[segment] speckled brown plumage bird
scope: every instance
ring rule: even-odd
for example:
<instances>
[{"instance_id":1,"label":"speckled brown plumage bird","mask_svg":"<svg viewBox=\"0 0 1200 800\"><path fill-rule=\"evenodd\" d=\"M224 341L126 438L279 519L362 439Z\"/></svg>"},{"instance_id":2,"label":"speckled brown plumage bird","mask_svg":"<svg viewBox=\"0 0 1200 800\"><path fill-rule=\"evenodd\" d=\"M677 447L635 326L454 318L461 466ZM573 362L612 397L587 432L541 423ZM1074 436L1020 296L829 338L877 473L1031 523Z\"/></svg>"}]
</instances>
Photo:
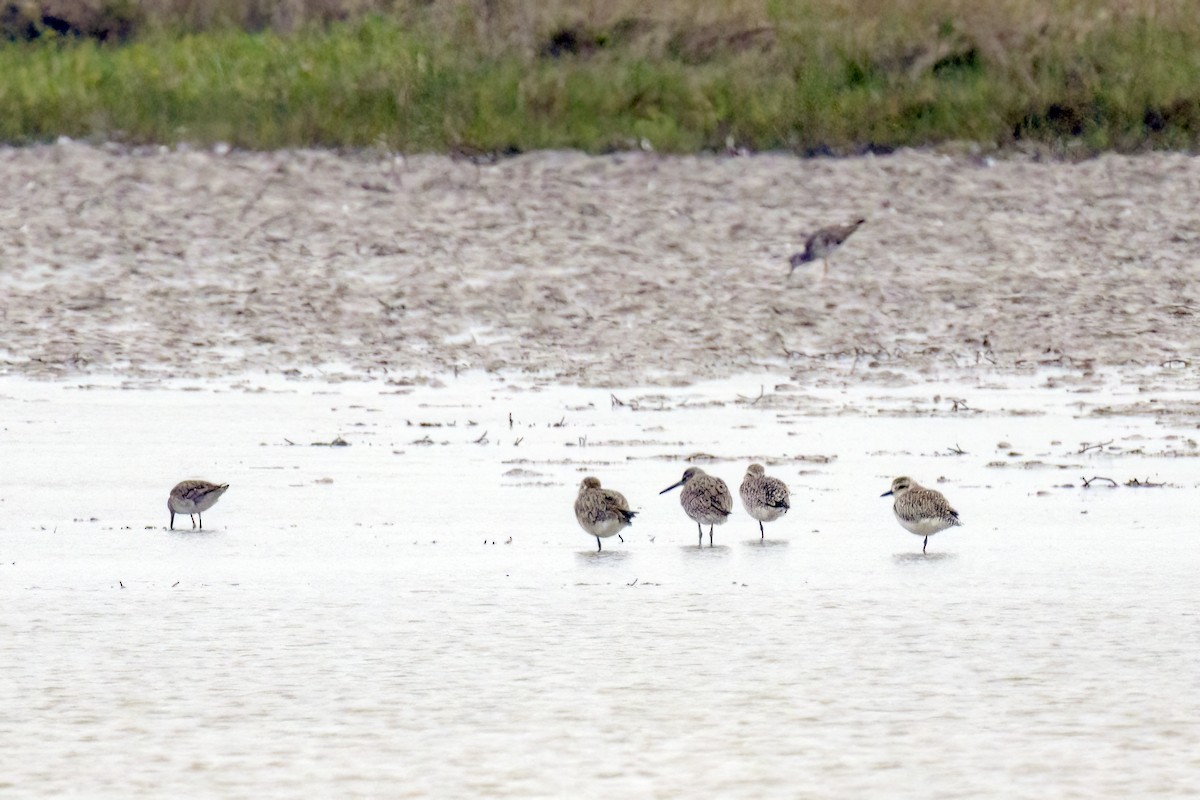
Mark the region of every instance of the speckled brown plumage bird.
<instances>
[{"instance_id":1,"label":"speckled brown plumage bird","mask_svg":"<svg viewBox=\"0 0 1200 800\"><path fill-rule=\"evenodd\" d=\"M849 225L824 227L818 230L807 238L804 251L793 254L790 259L791 268L789 272L789 278L797 267L821 258L823 265L823 274L828 274L828 258L867 220L859 219Z\"/></svg>"},{"instance_id":2,"label":"speckled brown plumage bird","mask_svg":"<svg viewBox=\"0 0 1200 800\"><path fill-rule=\"evenodd\" d=\"M628 502L620 492L602 488L599 479L590 476L583 479L574 507L577 520L582 528L589 534L596 537L598 551L602 549L600 539L616 535L624 542L619 532L630 525L637 512L630 511Z\"/></svg>"},{"instance_id":3,"label":"speckled brown plumage bird","mask_svg":"<svg viewBox=\"0 0 1200 800\"><path fill-rule=\"evenodd\" d=\"M681 480L659 492L663 494L677 487L682 486L680 501L685 513L692 519L697 522L699 534L699 546L703 543L702 524L710 525L710 548L713 544L713 525L724 523L732 510L732 497L725 482L719 478L709 475L699 468L692 467L685 470Z\"/></svg>"},{"instance_id":4,"label":"speckled brown plumage bird","mask_svg":"<svg viewBox=\"0 0 1200 800\"><path fill-rule=\"evenodd\" d=\"M229 488L228 484L216 484L201 480L185 480L176 485L171 491L168 500L168 508L170 512L170 527L173 531L174 516L178 513L187 514L192 518L193 528L196 528L196 520L193 516L200 517L200 526L202 530L202 512L213 506L224 492Z\"/></svg>"},{"instance_id":5,"label":"speckled brown plumage bird","mask_svg":"<svg viewBox=\"0 0 1200 800\"><path fill-rule=\"evenodd\" d=\"M920 486L917 482L907 477L899 477L893 480L890 490L881 496L894 496L893 512L900 524L911 533L924 537L923 552L925 552L929 536L951 527L962 525L957 512L940 492Z\"/></svg>"},{"instance_id":6,"label":"speckled brown plumage bird","mask_svg":"<svg viewBox=\"0 0 1200 800\"><path fill-rule=\"evenodd\" d=\"M759 523L761 540L765 538L763 523L776 520L790 509L788 488L782 480L765 475L765 468L759 464L750 464L740 487L740 498L747 513Z\"/></svg>"}]
</instances>

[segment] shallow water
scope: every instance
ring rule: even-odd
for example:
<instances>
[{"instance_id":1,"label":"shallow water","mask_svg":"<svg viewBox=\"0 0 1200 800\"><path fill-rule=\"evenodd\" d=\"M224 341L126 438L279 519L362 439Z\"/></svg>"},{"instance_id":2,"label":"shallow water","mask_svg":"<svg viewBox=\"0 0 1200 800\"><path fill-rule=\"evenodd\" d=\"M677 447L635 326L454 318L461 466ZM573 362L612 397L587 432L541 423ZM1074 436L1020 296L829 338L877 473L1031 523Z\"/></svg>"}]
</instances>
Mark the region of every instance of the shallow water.
<instances>
[{"instance_id":1,"label":"shallow water","mask_svg":"<svg viewBox=\"0 0 1200 800\"><path fill-rule=\"evenodd\" d=\"M171 386L0 382L6 474L0 500L0 657L6 686L0 726L0 787L6 796L65 794L277 796L574 796L1069 797L1185 796L1200 791L1200 627L1197 612L1195 417L1188 414L1200 391L1189 379L1140 391L1120 381L1086 394L1043 388L1042 377L995 386L801 389L740 380L669 391L602 391L541 387L468 376L441 389L264 381ZM741 507L702 549L674 494L657 496L699 452L705 469L736 487L751 458L791 484L794 509L760 535ZM966 525L930 538L929 551L896 524L882 493L901 472L946 492ZM624 492L640 515L622 543L609 538L599 554L570 513L577 483L587 473ZM226 481L233 487L204 517L205 531L167 531L166 491L184 476ZM1118 488L1080 485L1094 475L1112 477ZM1167 486L1129 489L1131 477ZM342 436L349 447L310 446Z\"/></svg>"}]
</instances>

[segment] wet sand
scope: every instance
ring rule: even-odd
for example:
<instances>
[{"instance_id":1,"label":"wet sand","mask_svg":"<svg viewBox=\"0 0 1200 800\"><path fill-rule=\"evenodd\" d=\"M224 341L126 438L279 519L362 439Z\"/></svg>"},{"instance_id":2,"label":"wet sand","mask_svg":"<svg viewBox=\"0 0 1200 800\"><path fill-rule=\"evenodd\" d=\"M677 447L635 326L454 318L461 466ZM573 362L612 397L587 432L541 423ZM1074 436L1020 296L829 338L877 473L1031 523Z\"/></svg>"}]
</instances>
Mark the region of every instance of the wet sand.
<instances>
[{"instance_id":1,"label":"wet sand","mask_svg":"<svg viewBox=\"0 0 1200 800\"><path fill-rule=\"evenodd\" d=\"M463 368L535 373L548 380L598 386L672 384L760 372L809 382L835 374L886 383L900 375L954 373L960 378L1053 363L1085 373L1107 365L1181 366L1200 346L1194 270L1200 258L1200 160L1180 154L1105 157L1076 164L905 151L886 157L802 160L783 155L679 157L537 153L485 166L444 157L320 152L233 153L97 147L68 143L0 151L0 182L8 193L0 217L0 317L5 331L0 366L7 373L56 378L105 373L134 377L218 377L259 371L433 381ZM812 229L861 217L870 220L834 258L828 279L813 265L788 278L787 260Z\"/></svg>"}]
</instances>

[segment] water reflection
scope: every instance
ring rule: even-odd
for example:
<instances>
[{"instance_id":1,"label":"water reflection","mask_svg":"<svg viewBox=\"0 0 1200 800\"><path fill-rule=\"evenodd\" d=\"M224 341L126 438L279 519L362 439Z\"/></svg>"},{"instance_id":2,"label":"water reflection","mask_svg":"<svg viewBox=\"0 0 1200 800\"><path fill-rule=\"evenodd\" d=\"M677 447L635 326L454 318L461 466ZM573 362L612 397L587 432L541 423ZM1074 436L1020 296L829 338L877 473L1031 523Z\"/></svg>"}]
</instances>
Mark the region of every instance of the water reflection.
<instances>
[{"instance_id":1,"label":"water reflection","mask_svg":"<svg viewBox=\"0 0 1200 800\"><path fill-rule=\"evenodd\" d=\"M589 550L576 553L576 557L583 563L596 564L608 564L619 563L630 557L630 552L619 550Z\"/></svg>"},{"instance_id":2,"label":"water reflection","mask_svg":"<svg viewBox=\"0 0 1200 800\"><path fill-rule=\"evenodd\" d=\"M790 546L790 541L785 539L775 539L769 540L761 539L759 540L748 540L741 543L745 546L752 549L765 550L780 548L786 548Z\"/></svg>"},{"instance_id":3,"label":"water reflection","mask_svg":"<svg viewBox=\"0 0 1200 800\"><path fill-rule=\"evenodd\" d=\"M685 545L680 547L681 551L698 557L702 557L709 554L717 556L727 556L732 552L731 548L727 545L704 546L703 548L693 545Z\"/></svg>"},{"instance_id":4,"label":"water reflection","mask_svg":"<svg viewBox=\"0 0 1200 800\"><path fill-rule=\"evenodd\" d=\"M957 558L957 554L949 552L908 552L893 554L893 560L899 564L912 564L948 561Z\"/></svg>"}]
</instances>

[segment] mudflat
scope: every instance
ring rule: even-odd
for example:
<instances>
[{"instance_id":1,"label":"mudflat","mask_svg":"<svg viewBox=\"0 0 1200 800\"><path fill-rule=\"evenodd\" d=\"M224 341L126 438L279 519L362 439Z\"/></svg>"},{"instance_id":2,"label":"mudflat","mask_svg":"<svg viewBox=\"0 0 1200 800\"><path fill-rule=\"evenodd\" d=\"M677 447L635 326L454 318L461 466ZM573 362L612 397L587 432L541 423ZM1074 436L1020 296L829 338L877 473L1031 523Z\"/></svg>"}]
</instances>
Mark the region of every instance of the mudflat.
<instances>
[{"instance_id":1,"label":"mudflat","mask_svg":"<svg viewBox=\"0 0 1200 800\"><path fill-rule=\"evenodd\" d=\"M536 373L549 380L594 385L673 384L758 372L814 375L853 363L857 374L908 371L1175 363L1200 349L1195 274L1200 258L1200 159L1182 154L1109 155L1077 163L916 151L848 159L801 159L788 155L668 157L645 152L596 156L546 151L486 164L448 157L314 151L255 152L97 146L66 142L0 150L0 323L0 363L8 373L57 378L92 372L134 376L214 377L258 370L277 372L318 367L354 377L386 374L426 380L462 368ZM833 257L826 277L819 262L789 273L788 258L816 228L861 218L868 221Z\"/></svg>"}]
</instances>

